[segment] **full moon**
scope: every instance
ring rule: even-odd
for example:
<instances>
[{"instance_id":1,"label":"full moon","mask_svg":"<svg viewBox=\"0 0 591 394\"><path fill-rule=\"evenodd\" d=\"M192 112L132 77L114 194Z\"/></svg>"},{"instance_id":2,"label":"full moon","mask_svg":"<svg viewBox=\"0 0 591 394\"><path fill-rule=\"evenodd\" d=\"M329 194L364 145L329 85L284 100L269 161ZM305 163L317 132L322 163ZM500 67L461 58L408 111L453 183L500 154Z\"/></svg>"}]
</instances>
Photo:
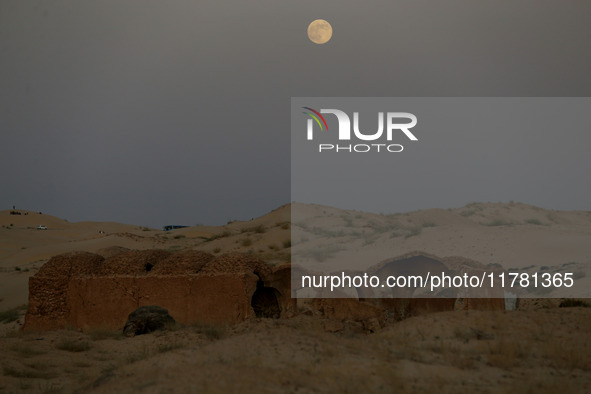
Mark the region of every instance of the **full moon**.
<instances>
[{"instance_id":1,"label":"full moon","mask_svg":"<svg viewBox=\"0 0 591 394\"><path fill-rule=\"evenodd\" d=\"M312 21L308 27L307 31L309 39L313 42L317 44L324 44L330 40L332 36L332 26L327 21L320 19Z\"/></svg>"}]
</instances>

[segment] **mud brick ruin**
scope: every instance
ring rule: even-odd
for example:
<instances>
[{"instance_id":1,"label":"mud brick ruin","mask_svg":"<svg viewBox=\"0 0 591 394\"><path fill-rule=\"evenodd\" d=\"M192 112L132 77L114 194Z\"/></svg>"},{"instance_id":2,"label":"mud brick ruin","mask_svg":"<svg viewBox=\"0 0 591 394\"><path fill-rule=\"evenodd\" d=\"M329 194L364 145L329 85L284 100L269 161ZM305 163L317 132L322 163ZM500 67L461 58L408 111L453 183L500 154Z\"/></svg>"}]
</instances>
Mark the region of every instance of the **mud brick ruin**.
<instances>
[{"instance_id":1,"label":"mud brick ruin","mask_svg":"<svg viewBox=\"0 0 591 394\"><path fill-rule=\"evenodd\" d=\"M74 327L81 329L96 327L119 329L123 327L130 312L141 306L156 305L166 308L175 321L184 324L233 324L257 317L282 318L294 316L298 311L298 300L291 298L291 268L289 264L273 267L250 254L233 253L216 256L200 251L173 253L161 250L132 251L115 247L98 253L76 252L59 255L50 259L29 281L29 306L23 330L46 330ZM319 297L308 301L307 311L320 318L359 322L369 331L384 325L385 319L399 319L414 315L439 311L475 309L500 310L506 309L502 292L490 292L488 298L470 298L459 295L451 298L364 298L356 299ZM404 264L452 267L458 273L482 268L482 264L461 258L439 258L419 252L414 252L377 265L373 271L386 270Z\"/></svg>"}]
</instances>

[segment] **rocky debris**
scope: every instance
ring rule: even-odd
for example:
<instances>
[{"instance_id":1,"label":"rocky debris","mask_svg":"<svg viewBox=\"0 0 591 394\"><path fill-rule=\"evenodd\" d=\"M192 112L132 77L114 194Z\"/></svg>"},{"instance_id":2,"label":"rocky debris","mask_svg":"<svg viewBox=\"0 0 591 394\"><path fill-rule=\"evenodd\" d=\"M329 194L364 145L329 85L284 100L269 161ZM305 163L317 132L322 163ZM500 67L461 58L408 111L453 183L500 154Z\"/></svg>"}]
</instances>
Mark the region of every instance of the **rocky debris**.
<instances>
[{"instance_id":1,"label":"rocky debris","mask_svg":"<svg viewBox=\"0 0 591 394\"><path fill-rule=\"evenodd\" d=\"M150 272L151 275L173 275L196 274L200 272L204 266L215 257L211 254L200 251L193 250L191 251L187 251L175 253L156 264Z\"/></svg>"},{"instance_id":2,"label":"rocky debris","mask_svg":"<svg viewBox=\"0 0 591 394\"><path fill-rule=\"evenodd\" d=\"M143 250L139 251L130 251L118 254L105 260L102 265L99 273L101 276L134 275L144 275L149 272L161 261L169 257L172 253L162 250Z\"/></svg>"},{"instance_id":3,"label":"rocky debris","mask_svg":"<svg viewBox=\"0 0 591 394\"><path fill-rule=\"evenodd\" d=\"M150 305L152 306L141 306L128 315L128 319L123 329L124 334L129 337L153 332L157 330L162 330L175 324L175 320L169 315L168 310L159 306Z\"/></svg>"}]
</instances>

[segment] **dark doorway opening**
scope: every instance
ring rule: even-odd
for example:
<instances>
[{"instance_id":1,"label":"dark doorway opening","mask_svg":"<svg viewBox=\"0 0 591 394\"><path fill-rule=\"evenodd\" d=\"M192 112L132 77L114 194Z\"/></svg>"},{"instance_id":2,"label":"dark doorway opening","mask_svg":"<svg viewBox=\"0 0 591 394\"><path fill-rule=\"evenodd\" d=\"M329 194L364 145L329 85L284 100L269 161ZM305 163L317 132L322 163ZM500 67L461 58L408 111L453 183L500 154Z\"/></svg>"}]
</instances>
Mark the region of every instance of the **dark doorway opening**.
<instances>
[{"instance_id":1,"label":"dark doorway opening","mask_svg":"<svg viewBox=\"0 0 591 394\"><path fill-rule=\"evenodd\" d=\"M278 299L279 292L274 287L266 287L260 277L257 283L257 288L252 297L251 304L257 318L279 318L280 316L281 310Z\"/></svg>"}]
</instances>

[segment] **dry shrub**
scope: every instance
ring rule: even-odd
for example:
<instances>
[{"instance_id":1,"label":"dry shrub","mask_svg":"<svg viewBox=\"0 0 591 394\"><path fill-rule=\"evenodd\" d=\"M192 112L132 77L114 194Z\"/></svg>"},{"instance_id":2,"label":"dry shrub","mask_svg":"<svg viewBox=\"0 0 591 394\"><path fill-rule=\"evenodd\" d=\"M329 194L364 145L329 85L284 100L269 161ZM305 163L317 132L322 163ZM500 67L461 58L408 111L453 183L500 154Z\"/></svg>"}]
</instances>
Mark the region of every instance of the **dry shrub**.
<instances>
[{"instance_id":1,"label":"dry shrub","mask_svg":"<svg viewBox=\"0 0 591 394\"><path fill-rule=\"evenodd\" d=\"M9 376L17 378L40 379L52 379L57 375L54 373L46 370L49 368L43 364L36 363L38 364L30 364L33 366L27 366L27 368L21 369L15 367L11 365L3 365L3 372L5 376Z\"/></svg>"},{"instance_id":2,"label":"dry shrub","mask_svg":"<svg viewBox=\"0 0 591 394\"><path fill-rule=\"evenodd\" d=\"M208 325L196 324L193 326L196 332L205 335L206 338L210 340L217 340L221 339L225 336L227 332L226 327L222 326Z\"/></svg>"},{"instance_id":3,"label":"dry shrub","mask_svg":"<svg viewBox=\"0 0 591 394\"><path fill-rule=\"evenodd\" d=\"M25 344L19 343L14 345L11 349L12 350L17 353L21 356L27 358L47 353L46 351L41 349L35 348Z\"/></svg>"},{"instance_id":4,"label":"dry shrub","mask_svg":"<svg viewBox=\"0 0 591 394\"><path fill-rule=\"evenodd\" d=\"M554 368L568 370L580 369L586 371L591 371L591 355L587 352L581 350L581 349L570 346L560 341L550 341L545 343L545 345L542 349L542 353L545 359L549 361Z\"/></svg>"},{"instance_id":5,"label":"dry shrub","mask_svg":"<svg viewBox=\"0 0 591 394\"><path fill-rule=\"evenodd\" d=\"M56 345L56 348L62 350L70 352L83 352L89 350L91 347L89 343L85 341L67 339L60 342Z\"/></svg>"},{"instance_id":6,"label":"dry shrub","mask_svg":"<svg viewBox=\"0 0 591 394\"><path fill-rule=\"evenodd\" d=\"M114 330L109 328L103 327L94 327L87 330L87 333L92 341L97 341L109 339L120 339L124 338L123 334L121 330Z\"/></svg>"},{"instance_id":7,"label":"dry shrub","mask_svg":"<svg viewBox=\"0 0 591 394\"><path fill-rule=\"evenodd\" d=\"M525 358L526 354L523 345L517 342L503 339L496 341L489 345L488 364L491 366L507 370L519 365L521 359Z\"/></svg>"}]
</instances>

